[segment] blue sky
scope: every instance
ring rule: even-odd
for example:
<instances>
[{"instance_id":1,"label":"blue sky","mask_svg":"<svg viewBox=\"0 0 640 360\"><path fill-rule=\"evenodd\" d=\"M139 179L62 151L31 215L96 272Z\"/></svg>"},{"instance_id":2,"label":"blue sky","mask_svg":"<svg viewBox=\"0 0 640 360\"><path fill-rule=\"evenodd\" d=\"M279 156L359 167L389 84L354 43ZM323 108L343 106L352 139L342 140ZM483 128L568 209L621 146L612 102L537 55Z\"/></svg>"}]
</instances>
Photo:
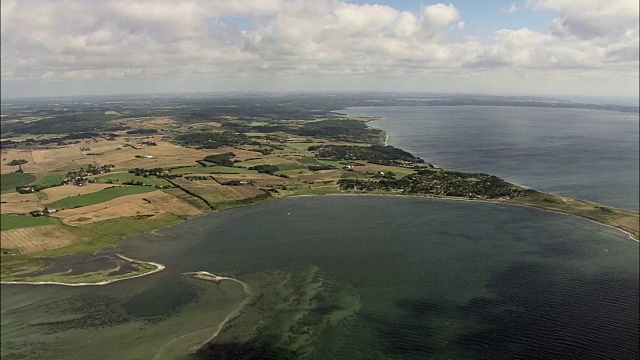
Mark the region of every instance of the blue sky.
<instances>
[{"instance_id":1,"label":"blue sky","mask_svg":"<svg viewBox=\"0 0 640 360\"><path fill-rule=\"evenodd\" d=\"M510 8L514 3L520 9L524 8L525 1L493 0L460 0L458 1L443 1L443 3L452 4L459 10L465 22L467 33L482 39L488 39L494 31L503 28L515 29L525 27L533 30L542 32L547 30L548 25L554 17L555 13L549 10L539 9L535 10L529 9L508 13L503 10ZM357 0L348 2L359 4L378 4L390 6L399 9L418 13L422 7L438 3L436 0L431 2L403 0L395 1L391 0L377 1L363 1Z\"/></svg>"},{"instance_id":2,"label":"blue sky","mask_svg":"<svg viewBox=\"0 0 640 360\"><path fill-rule=\"evenodd\" d=\"M517 11L504 11L514 4L513 0L390 1L286 0L108 0L94 1L72 0L4 0L0 3L2 46L1 57L1 97L205 91L360 91L467 92L510 95L552 95L637 98L639 90L640 6L638 0L515 0Z\"/></svg>"}]
</instances>

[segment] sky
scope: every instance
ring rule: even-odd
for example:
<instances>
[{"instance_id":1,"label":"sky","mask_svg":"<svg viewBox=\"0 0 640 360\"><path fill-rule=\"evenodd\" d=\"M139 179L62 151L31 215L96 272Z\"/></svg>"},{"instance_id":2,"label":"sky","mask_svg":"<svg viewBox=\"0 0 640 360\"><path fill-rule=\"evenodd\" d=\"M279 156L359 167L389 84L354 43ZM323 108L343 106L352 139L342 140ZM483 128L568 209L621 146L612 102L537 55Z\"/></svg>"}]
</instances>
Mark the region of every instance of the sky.
<instances>
[{"instance_id":1,"label":"sky","mask_svg":"<svg viewBox=\"0 0 640 360\"><path fill-rule=\"evenodd\" d=\"M639 98L639 0L453 0L445 2L398 0L344 1L328 0L1 0L1 18L0 81L2 98L43 96L244 91L380 91L572 96Z\"/></svg>"}]
</instances>

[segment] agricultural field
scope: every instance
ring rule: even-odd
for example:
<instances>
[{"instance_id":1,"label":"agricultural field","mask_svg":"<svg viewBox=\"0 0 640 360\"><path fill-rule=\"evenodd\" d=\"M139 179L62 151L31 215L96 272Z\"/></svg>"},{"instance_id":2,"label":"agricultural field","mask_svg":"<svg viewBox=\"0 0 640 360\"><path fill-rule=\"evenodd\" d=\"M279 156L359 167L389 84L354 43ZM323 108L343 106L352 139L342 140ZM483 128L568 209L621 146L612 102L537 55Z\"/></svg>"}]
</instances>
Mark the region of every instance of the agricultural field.
<instances>
[{"instance_id":1,"label":"agricultural field","mask_svg":"<svg viewBox=\"0 0 640 360\"><path fill-rule=\"evenodd\" d=\"M70 209L102 203L113 199L127 195L144 193L156 190L150 186L112 186L99 191L87 194L70 197L46 204L49 208L60 209Z\"/></svg>"},{"instance_id":2,"label":"agricultural field","mask_svg":"<svg viewBox=\"0 0 640 360\"><path fill-rule=\"evenodd\" d=\"M59 185L65 177L66 172L50 172L44 173L36 174L36 180L32 184L44 187Z\"/></svg>"},{"instance_id":3,"label":"agricultural field","mask_svg":"<svg viewBox=\"0 0 640 360\"><path fill-rule=\"evenodd\" d=\"M200 165L195 165L191 166L177 168L173 168L170 170L170 174L175 175L198 174L251 174L258 173L254 170L250 170L245 168L239 167L213 166L209 166L205 167Z\"/></svg>"},{"instance_id":4,"label":"agricultural field","mask_svg":"<svg viewBox=\"0 0 640 360\"><path fill-rule=\"evenodd\" d=\"M25 214L31 211L37 210L41 210L40 200L36 194L37 193L22 194L15 192L10 192L12 193L0 194L0 201L2 202L0 208L0 213L4 214L9 213Z\"/></svg>"},{"instance_id":5,"label":"agricultural field","mask_svg":"<svg viewBox=\"0 0 640 360\"><path fill-rule=\"evenodd\" d=\"M42 190L37 194L42 194L41 203L46 205L68 198L95 193L115 186L116 185L106 184L90 183L82 186L76 186L71 184L67 185L53 187Z\"/></svg>"},{"instance_id":6,"label":"agricultural field","mask_svg":"<svg viewBox=\"0 0 640 360\"><path fill-rule=\"evenodd\" d=\"M34 113L21 121L34 123L28 132L13 131L3 138L0 196L2 246L35 256L20 258L52 257L80 252L92 253L118 244L123 237L143 231L151 231L212 210L290 195L318 195L342 192L338 184L341 179L361 179L365 183L384 180L381 171L389 178L399 179L415 172L410 168L413 164L389 149L388 153L398 166L379 165L368 161L381 162L379 158L367 157L357 158L343 151L333 151L326 161L318 158L321 149L308 150L313 146L348 145L362 155L372 151L371 143L382 145L382 134L377 130L368 129L363 122L349 123L348 119L328 113L334 105L310 112L284 106L256 106L253 99L242 106L210 106L204 103L198 110L187 105L152 107L129 105L122 107L116 102L99 108L99 117L68 117L57 122ZM587 204L564 201L549 202L546 195L513 201L576 214L638 233L637 214L621 214ZM59 184L68 172L87 164L113 165L112 172L87 177L98 182L79 186L69 185L52 187L30 194L15 193L16 186L31 184L46 187ZM198 163L208 156L232 153L233 166L203 166ZM168 170L170 178L144 177L128 172L135 168ZM49 216L35 217L20 215L45 208L58 210ZM258 165L275 165L278 169L260 168L274 174L260 173L249 168ZM16 173L19 167L5 164L20 159L27 160L21 167L26 173ZM149 186L122 185L126 182L141 182ZM202 141L189 142L189 133ZM51 137L60 138L50 142L41 140ZM343 169L357 162L360 166ZM217 137L229 140L216 142ZM179 142L193 147L179 146Z\"/></svg>"},{"instance_id":7,"label":"agricultural field","mask_svg":"<svg viewBox=\"0 0 640 360\"><path fill-rule=\"evenodd\" d=\"M34 217L30 215L2 214L0 214L0 230L5 231L15 229L28 227L48 225L55 224L59 224L59 220L52 218L43 216L39 217Z\"/></svg>"},{"instance_id":8,"label":"agricultural field","mask_svg":"<svg viewBox=\"0 0 640 360\"><path fill-rule=\"evenodd\" d=\"M144 198L144 200L157 207L175 215L184 215L193 216L202 214L202 211L197 208L189 203L182 200L165 192L157 191L150 194Z\"/></svg>"},{"instance_id":9,"label":"agricultural field","mask_svg":"<svg viewBox=\"0 0 640 360\"><path fill-rule=\"evenodd\" d=\"M234 189L234 187L230 186L221 185L214 180L203 180L191 181L179 178L174 180L174 183L187 191L196 195L206 200L208 203L213 204L226 201L242 199L246 197L242 193Z\"/></svg>"},{"instance_id":10,"label":"agricultural field","mask_svg":"<svg viewBox=\"0 0 640 360\"><path fill-rule=\"evenodd\" d=\"M0 193L14 192L17 186L26 185L32 183L37 178L30 174L12 172L10 173L2 173L0 176ZM5 167L3 164L3 169Z\"/></svg>"},{"instance_id":11,"label":"agricultural field","mask_svg":"<svg viewBox=\"0 0 640 360\"><path fill-rule=\"evenodd\" d=\"M105 221L122 217L142 217L151 218L168 213L175 215L193 216L201 213L201 211L193 206L164 192L159 190L151 192L121 196L116 198L91 205L59 211L50 216L58 218L67 225L78 226Z\"/></svg>"},{"instance_id":12,"label":"agricultural field","mask_svg":"<svg viewBox=\"0 0 640 360\"><path fill-rule=\"evenodd\" d=\"M42 226L36 226L12 229L1 232L0 243L0 247L4 249L17 249L23 254L27 254L39 252L47 250L60 248L70 245L79 238L69 231L57 225L44 225Z\"/></svg>"},{"instance_id":13,"label":"agricultural field","mask_svg":"<svg viewBox=\"0 0 640 360\"><path fill-rule=\"evenodd\" d=\"M104 184L121 184L125 182L141 182L145 185L168 187L172 185L168 181L164 179L151 176L148 177L138 176L132 173L124 172L113 172L106 175L101 175L92 177L92 179L96 180Z\"/></svg>"}]
</instances>

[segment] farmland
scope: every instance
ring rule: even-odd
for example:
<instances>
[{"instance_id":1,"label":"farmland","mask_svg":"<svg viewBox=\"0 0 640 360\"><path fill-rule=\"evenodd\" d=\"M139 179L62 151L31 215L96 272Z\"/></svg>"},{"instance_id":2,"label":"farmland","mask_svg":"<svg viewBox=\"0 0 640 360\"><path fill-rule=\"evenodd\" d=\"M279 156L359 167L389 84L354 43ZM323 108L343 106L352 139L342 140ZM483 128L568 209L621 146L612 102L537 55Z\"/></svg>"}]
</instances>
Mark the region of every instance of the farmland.
<instances>
[{"instance_id":1,"label":"farmland","mask_svg":"<svg viewBox=\"0 0 640 360\"><path fill-rule=\"evenodd\" d=\"M57 220L49 217L33 217L29 215L1 214L0 215L0 230L3 231L11 230L21 228L48 225L55 224L59 222Z\"/></svg>"},{"instance_id":2,"label":"farmland","mask_svg":"<svg viewBox=\"0 0 640 360\"><path fill-rule=\"evenodd\" d=\"M67 230L55 225L42 225L37 226L18 228L2 231L1 244L2 248L18 249L23 254L29 254L71 245L77 237L72 233Z\"/></svg>"},{"instance_id":3,"label":"farmland","mask_svg":"<svg viewBox=\"0 0 640 360\"><path fill-rule=\"evenodd\" d=\"M132 194L136 194L153 191L155 189L149 186L115 186L93 193L70 197L47 204L50 208L61 209L69 209L86 206L97 204L119 197Z\"/></svg>"},{"instance_id":4,"label":"farmland","mask_svg":"<svg viewBox=\"0 0 640 360\"><path fill-rule=\"evenodd\" d=\"M34 181L36 177L30 174L20 173L5 173L0 176L0 191L3 193L14 191L17 186L25 185L29 184Z\"/></svg>"},{"instance_id":5,"label":"farmland","mask_svg":"<svg viewBox=\"0 0 640 360\"><path fill-rule=\"evenodd\" d=\"M483 174L464 174L437 169L403 150L383 144L384 133L368 126L365 120L330 112L356 103L330 97L321 102L302 100L295 107L284 106L276 99L225 99L220 107L198 100L185 104L171 100L158 100L162 107L149 106L126 101L85 107L80 104L68 104L74 113L62 115L47 105L40 105L36 113L23 109L17 110L3 127L1 209L2 217L3 247L23 253L14 262L26 261L34 269L40 268L37 258L26 254L53 258L74 253L92 253L117 245L123 237L140 232L147 232L214 210L294 195L318 195L334 193L384 193L455 197L539 206L590 218L637 234L638 213L599 207L589 203L575 202L545 194L527 192L517 186ZM60 185L69 173L89 165L107 168L109 172L84 174L67 185ZM20 194L15 191L16 185L37 184L37 192ZM33 211L42 212L40 217L25 215Z\"/></svg>"}]
</instances>

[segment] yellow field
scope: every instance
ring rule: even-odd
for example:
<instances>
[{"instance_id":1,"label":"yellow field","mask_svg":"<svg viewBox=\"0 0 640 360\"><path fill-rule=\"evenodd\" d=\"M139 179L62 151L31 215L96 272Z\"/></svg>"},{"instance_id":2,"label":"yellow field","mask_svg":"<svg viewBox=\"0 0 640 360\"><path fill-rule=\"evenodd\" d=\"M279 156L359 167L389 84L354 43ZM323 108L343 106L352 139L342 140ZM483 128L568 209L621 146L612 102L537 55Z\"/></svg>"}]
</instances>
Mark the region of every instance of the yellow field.
<instances>
[{"instance_id":1,"label":"yellow field","mask_svg":"<svg viewBox=\"0 0 640 360\"><path fill-rule=\"evenodd\" d=\"M235 187L221 185L215 181L211 180L195 181L191 181L184 179L174 179L175 183L204 198L211 203L241 199L247 197L233 188Z\"/></svg>"},{"instance_id":2,"label":"yellow field","mask_svg":"<svg viewBox=\"0 0 640 360\"><path fill-rule=\"evenodd\" d=\"M61 199L78 195L82 195L91 193L96 192L102 190L106 188L118 186L113 184L103 184L94 183L81 186L70 185L66 185L49 188L41 191L43 193L47 195L47 199L42 201L42 203L45 204L51 203Z\"/></svg>"},{"instance_id":3,"label":"yellow field","mask_svg":"<svg viewBox=\"0 0 640 360\"><path fill-rule=\"evenodd\" d=\"M197 215L201 213L198 209L174 197L159 190L153 192L123 196L102 203L71 209L63 210L50 215L61 219L65 224L76 226L122 217L137 216L155 216L170 213L177 215Z\"/></svg>"},{"instance_id":4,"label":"yellow field","mask_svg":"<svg viewBox=\"0 0 640 360\"><path fill-rule=\"evenodd\" d=\"M25 173L43 173L63 168L76 167L93 163L100 165L112 164L119 168L145 168L181 166L194 165L195 160L202 160L205 156L230 152L235 153L240 161L261 156L259 153L235 148L223 148L212 150L200 150L178 146L163 140L161 136L140 136L138 137L129 137L130 141L119 140L110 141L99 138L97 142L84 140L78 144L60 146L40 147L29 150L21 149L10 149L2 150L2 165L0 169L3 174L17 171L18 166L10 166L4 165L12 160L25 159L28 163L21 165ZM154 141L158 146L142 146L141 141ZM136 158L136 155L143 156L152 156L152 158ZM89 148L89 151L80 151L81 148ZM100 155L87 155L91 153Z\"/></svg>"},{"instance_id":5,"label":"yellow field","mask_svg":"<svg viewBox=\"0 0 640 360\"><path fill-rule=\"evenodd\" d=\"M18 249L21 253L26 254L64 247L70 245L78 239L76 235L56 225L47 225L9 230L0 232L0 243L2 248L13 249Z\"/></svg>"},{"instance_id":6,"label":"yellow field","mask_svg":"<svg viewBox=\"0 0 640 360\"><path fill-rule=\"evenodd\" d=\"M21 194L14 192L0 195L0 201L2 202L0 205L0 213L4 214L11 213L24 214L36 210L41 210L42 208L37 197L34 193L26 194Z\"/></svg>"},{"instance_id":7,"label":"yellow field","mask_svg":"<svg viewBox=\"0 0 640 360\"><path fill-rule=\"evenodd\" d=\"M21 166L25 169L25 166L29 164L33 164L33 158L31 154L31 150L22 150L10 149L6 149L1 151L1 159L0 172L1 174L10 173L14 172L19 169L19 166L11 166L5 165L9 162L13 160L24 159L28 161L28 163Z\"/></svg>"},{"instance_id":8,"label":"yellow field","mask_svg":"<svg viewBox=\"0 0 640 360\"><path fill-rule=\"evenodd\" d=\"M147 196L144 198L152 204L162 209L175 215L198 215L203 213L200 210L189 204L171 195L164 192L153 192L151 197L148 193Z\"/></svg>"}]
</instances>

